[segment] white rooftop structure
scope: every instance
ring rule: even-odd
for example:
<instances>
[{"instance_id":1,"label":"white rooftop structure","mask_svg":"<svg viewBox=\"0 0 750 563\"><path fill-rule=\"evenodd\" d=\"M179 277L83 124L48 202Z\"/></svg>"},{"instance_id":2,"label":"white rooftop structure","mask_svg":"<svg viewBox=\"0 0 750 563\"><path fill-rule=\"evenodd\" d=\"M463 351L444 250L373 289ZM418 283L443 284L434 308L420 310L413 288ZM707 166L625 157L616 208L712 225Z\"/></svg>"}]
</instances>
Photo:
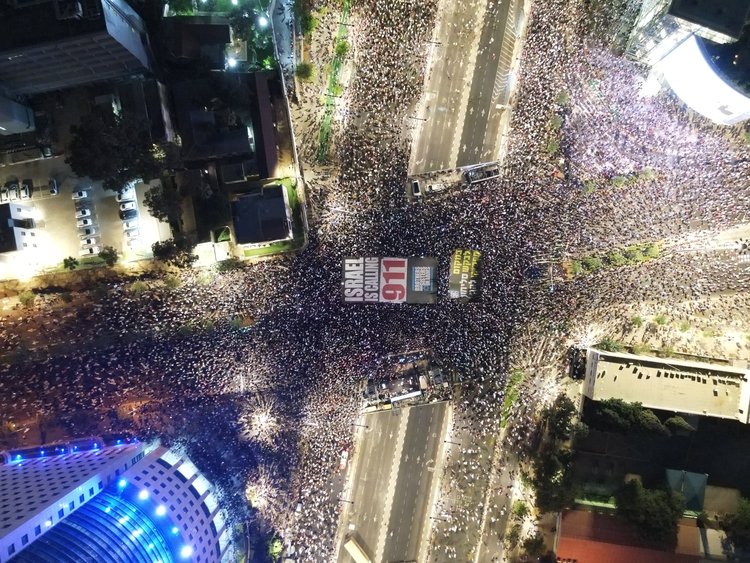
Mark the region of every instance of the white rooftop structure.
<instances>
[{"instance_id":1,"label":"white rooftop structure","mask_svg":"<svg viewBox=\"0 0 750 563\"><path fill-rule=\"evenodd\" d=\"M155 443L146 444L130 439L110 440L106 447L101 438L92 437L63 444L53 444L2 452L3 463L0 467L0 563L4 563L11 558L20 563L77 563L85 559L99 563L127 561L179 561L187 563L216 563L234 560L230 526L215 494L215 488L186 456Z\"/></svg>"},{"instance_id":2,"label":"white rooftop structure","mask_svg":"<svg viewBox=\"0 0 750 563\"><path fill-rule=\"evenodd\" d=\"M76 443L41 446L33 454L31 449L26 455L21 449L6 455L6 463L0 466L0 563L5 562L12 555L49 530L96 495L145 455L147 445L139 442L104 448L102 443L92 442L89 449L80 451L88 445Z\"/></svg>"},{"instance_id":3,"label":"white rooftop structure","mask_svg":"<svg viewBox=\"0 0 750 563\"><path fill-rule=\"evenodd\" d=\"M607 352L589 348L587 352L586 373L582 393L591 400L621 399L627 402L639 402L645 407L677 412L738 420L746 425L750 420L750 371L734 366L713 364L676 359Z\"/></svg>"}]
</instances>

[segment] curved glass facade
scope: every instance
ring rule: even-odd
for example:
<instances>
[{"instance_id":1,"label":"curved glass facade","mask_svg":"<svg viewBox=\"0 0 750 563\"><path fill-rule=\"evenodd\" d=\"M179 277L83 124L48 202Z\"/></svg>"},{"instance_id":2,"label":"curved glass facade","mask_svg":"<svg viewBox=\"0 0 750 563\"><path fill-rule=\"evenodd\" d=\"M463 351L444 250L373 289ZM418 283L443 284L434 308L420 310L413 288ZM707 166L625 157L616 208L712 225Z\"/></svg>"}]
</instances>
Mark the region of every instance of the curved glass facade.
<instances>
[{"instance_id":1,"label":"curved glass facade","mask_svg":"<svg viewBox=\"0 0 750 563\"><path fill-rule=\"evenodd\" d=\"M82 506L18 554L12 562L40 563L44 562L55 563L105 562L118 563L171 563L175 560L173 543L137 503L126 499L121 495L105 490Z\"/></svg>"}]
</instances>

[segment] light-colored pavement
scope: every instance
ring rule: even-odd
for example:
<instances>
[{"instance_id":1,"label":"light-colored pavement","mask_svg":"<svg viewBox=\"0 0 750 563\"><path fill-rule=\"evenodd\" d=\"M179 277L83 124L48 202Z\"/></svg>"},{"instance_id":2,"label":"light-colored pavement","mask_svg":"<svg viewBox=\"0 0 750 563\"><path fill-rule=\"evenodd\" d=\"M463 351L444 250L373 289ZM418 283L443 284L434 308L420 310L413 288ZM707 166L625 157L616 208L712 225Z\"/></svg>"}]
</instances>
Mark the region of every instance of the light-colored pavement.
<instances>
[{"instance_id":1,"label":"light-colored pavement","mask_svg":"<svg viewBox=\"0 0 750 563\"><path fill-rule=\"evenodd\" d=\"M508 119L503 119L512 87L511 70L516 37L520 35L524 22L521 0L476 0L469 2L454 0L444 0L430 47L429 65L423 97L412 118L416 131L409 167L409 175L416 175L431 171L450 169L498 160L500 156L501 126Z\"/></svg>"},{"instance_id":2,"label":"light-colored pavement","mask_svg":"<svg viewBox=\"0 0 750 563\"><path fill-rule=\"evenodd\" d=\"M351 482L349 498L353 504L343 507L341 528L347 533L353 533L373 561L399 561L422 560L423 536L429 528L425 522L429 515L431 493L439 478L434 468L447 425L449 404L443 402L369 414L363 420L368 427L356 448L356 458ZM342 563L348 563L352 560L341 548L337 560ZM343 544L343 537L339 537L339 545Z\"/></svg>"}]
</instances>

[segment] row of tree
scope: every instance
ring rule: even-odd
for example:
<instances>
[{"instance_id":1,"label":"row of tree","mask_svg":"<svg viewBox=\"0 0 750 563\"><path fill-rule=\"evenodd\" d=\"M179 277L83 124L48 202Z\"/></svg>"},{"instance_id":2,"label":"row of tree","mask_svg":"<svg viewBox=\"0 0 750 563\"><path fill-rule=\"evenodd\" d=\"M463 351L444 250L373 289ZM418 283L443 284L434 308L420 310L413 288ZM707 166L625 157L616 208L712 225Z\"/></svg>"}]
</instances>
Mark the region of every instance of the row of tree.
<instances>
[{"instance_id":1,"label":"row of tree","mask_svg":"<svg viewBox=\"0 0 750 563\"><path fill-rule=\"evenodd\" d=\"M643 407L641 403L629 403L619 399L609 399L591 403L591 423L603 430L615 432L630 432L653 433L668 436L675 432L682 431L691 432L695 429L682 417L678 415L671 416L662 422L658 416L650 409Z\"/></svg>"},{"instance_id":2,"label":"row of tree","mask_svg":"<svg viewBox=\"0 0 750 563\"><path fill-rule=\"evenodd\" d=\"M573 478L573 470L574 452L563 444L571 438L576 427L573 422L576 411L575 403L566 395L562 394L542 412L542 424L546 431L546 438L532 465L533 475L530 480L536 494L536 506L541 512L558 511L572 505L575 498L575 488Z\"/></svg>"}]
</instances>

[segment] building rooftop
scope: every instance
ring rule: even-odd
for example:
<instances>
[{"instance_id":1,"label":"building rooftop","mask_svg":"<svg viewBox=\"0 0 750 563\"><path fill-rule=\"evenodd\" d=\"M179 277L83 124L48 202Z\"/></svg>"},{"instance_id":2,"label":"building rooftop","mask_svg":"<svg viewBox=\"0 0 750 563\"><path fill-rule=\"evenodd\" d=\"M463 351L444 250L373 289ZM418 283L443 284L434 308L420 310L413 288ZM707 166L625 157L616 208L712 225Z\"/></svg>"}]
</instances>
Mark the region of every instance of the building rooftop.
<instances>
[{"instance_id":1,"label":"building rooftop","mask_svg":"<svg viewBox=\"0 0 750 563\"><path fill-rule=\"evenodd\" d=\"M177 16L163 19L162 26L165 45L171 59L176 62L202 60L208 63L211 69L225 69L225 50L231 39L230 27L227 19L209 16Z\"/></svg>"},{"instance_id":2,"label":"building rooftop","mask_svg":"<svg viewBox=\"0 0 750 563\"><path fill-rule=\"evenodd\" d=\"M587 364L584 394L594 400L621 399L627 402L639 402L649 408L734 419L747 423L750 412L750 389L747 371L736 367L702 363L671 358L665 359L653 357L613 353L590 349L587 354Z\"/></svg>"},{"instance_id":3,"label":"building rooftop","mask_svg":"<svg viewBox=\"0 0 750 563\"><path fill-rule=\"evenodd\" d=\"M664 551L644 543L638 538L634 529L615 516L579 510L564 511L561 521L559 543L555 554L560 558L574 560L578 563L697 563L700 559L700 536L694 520L682 519L679 525L677 545L674 551Z\"/></svg>"},{"instance_id":4,"label":"building rooftop","mask_svg":"<svg viewBox=\"0 0 750 563\"><path fill-rule=\"evenodd\" d=\"M251 244L291 238L291 231L287 206L284 196L284 188L280 185L265 186L260 190L241 196L231 204L235 235L238 244Z\"/></svg>"},{"instance_id":5,"label":"building rooftop","mask_svg":"<svg viewBox=\"0 0 750 563\"><path fill-rule=\"evenodd\" d=\"M152 59L145 25L136 12L123 0L41 0L37 2L25 2L15 6L3 5L0 10L0 80L15 93L28 94L61 89L152 70Z\"/></svg>"},{"instance_id":6,"label":"building rooftop","mask_svg":"<svg viewBox=\"0 0 750 563\"><path fill-rule=\"evenodd\" d=\"M88 479L119 459L130 459L145 448L142 444L136 443L104 448L100 443L98 448L77 452L60 454L55 445L51 443L44 454L32 458L20 453L14 454L10 463L0 465L0 539L20 525L73 490ZM44 450L46 446L41 446L40 451Z\"/></svg>"},{"instance_id":7,"label":"building rooftop","mask_svg":"<svg viewBox=\"0 0 750 563\"><path fill-rule=\"evenodd\" d=\"M739 38L750 14L750 0L673 0L668 10L671 15L724 34L735 39Z\"/></svg>"}]
</instances>

